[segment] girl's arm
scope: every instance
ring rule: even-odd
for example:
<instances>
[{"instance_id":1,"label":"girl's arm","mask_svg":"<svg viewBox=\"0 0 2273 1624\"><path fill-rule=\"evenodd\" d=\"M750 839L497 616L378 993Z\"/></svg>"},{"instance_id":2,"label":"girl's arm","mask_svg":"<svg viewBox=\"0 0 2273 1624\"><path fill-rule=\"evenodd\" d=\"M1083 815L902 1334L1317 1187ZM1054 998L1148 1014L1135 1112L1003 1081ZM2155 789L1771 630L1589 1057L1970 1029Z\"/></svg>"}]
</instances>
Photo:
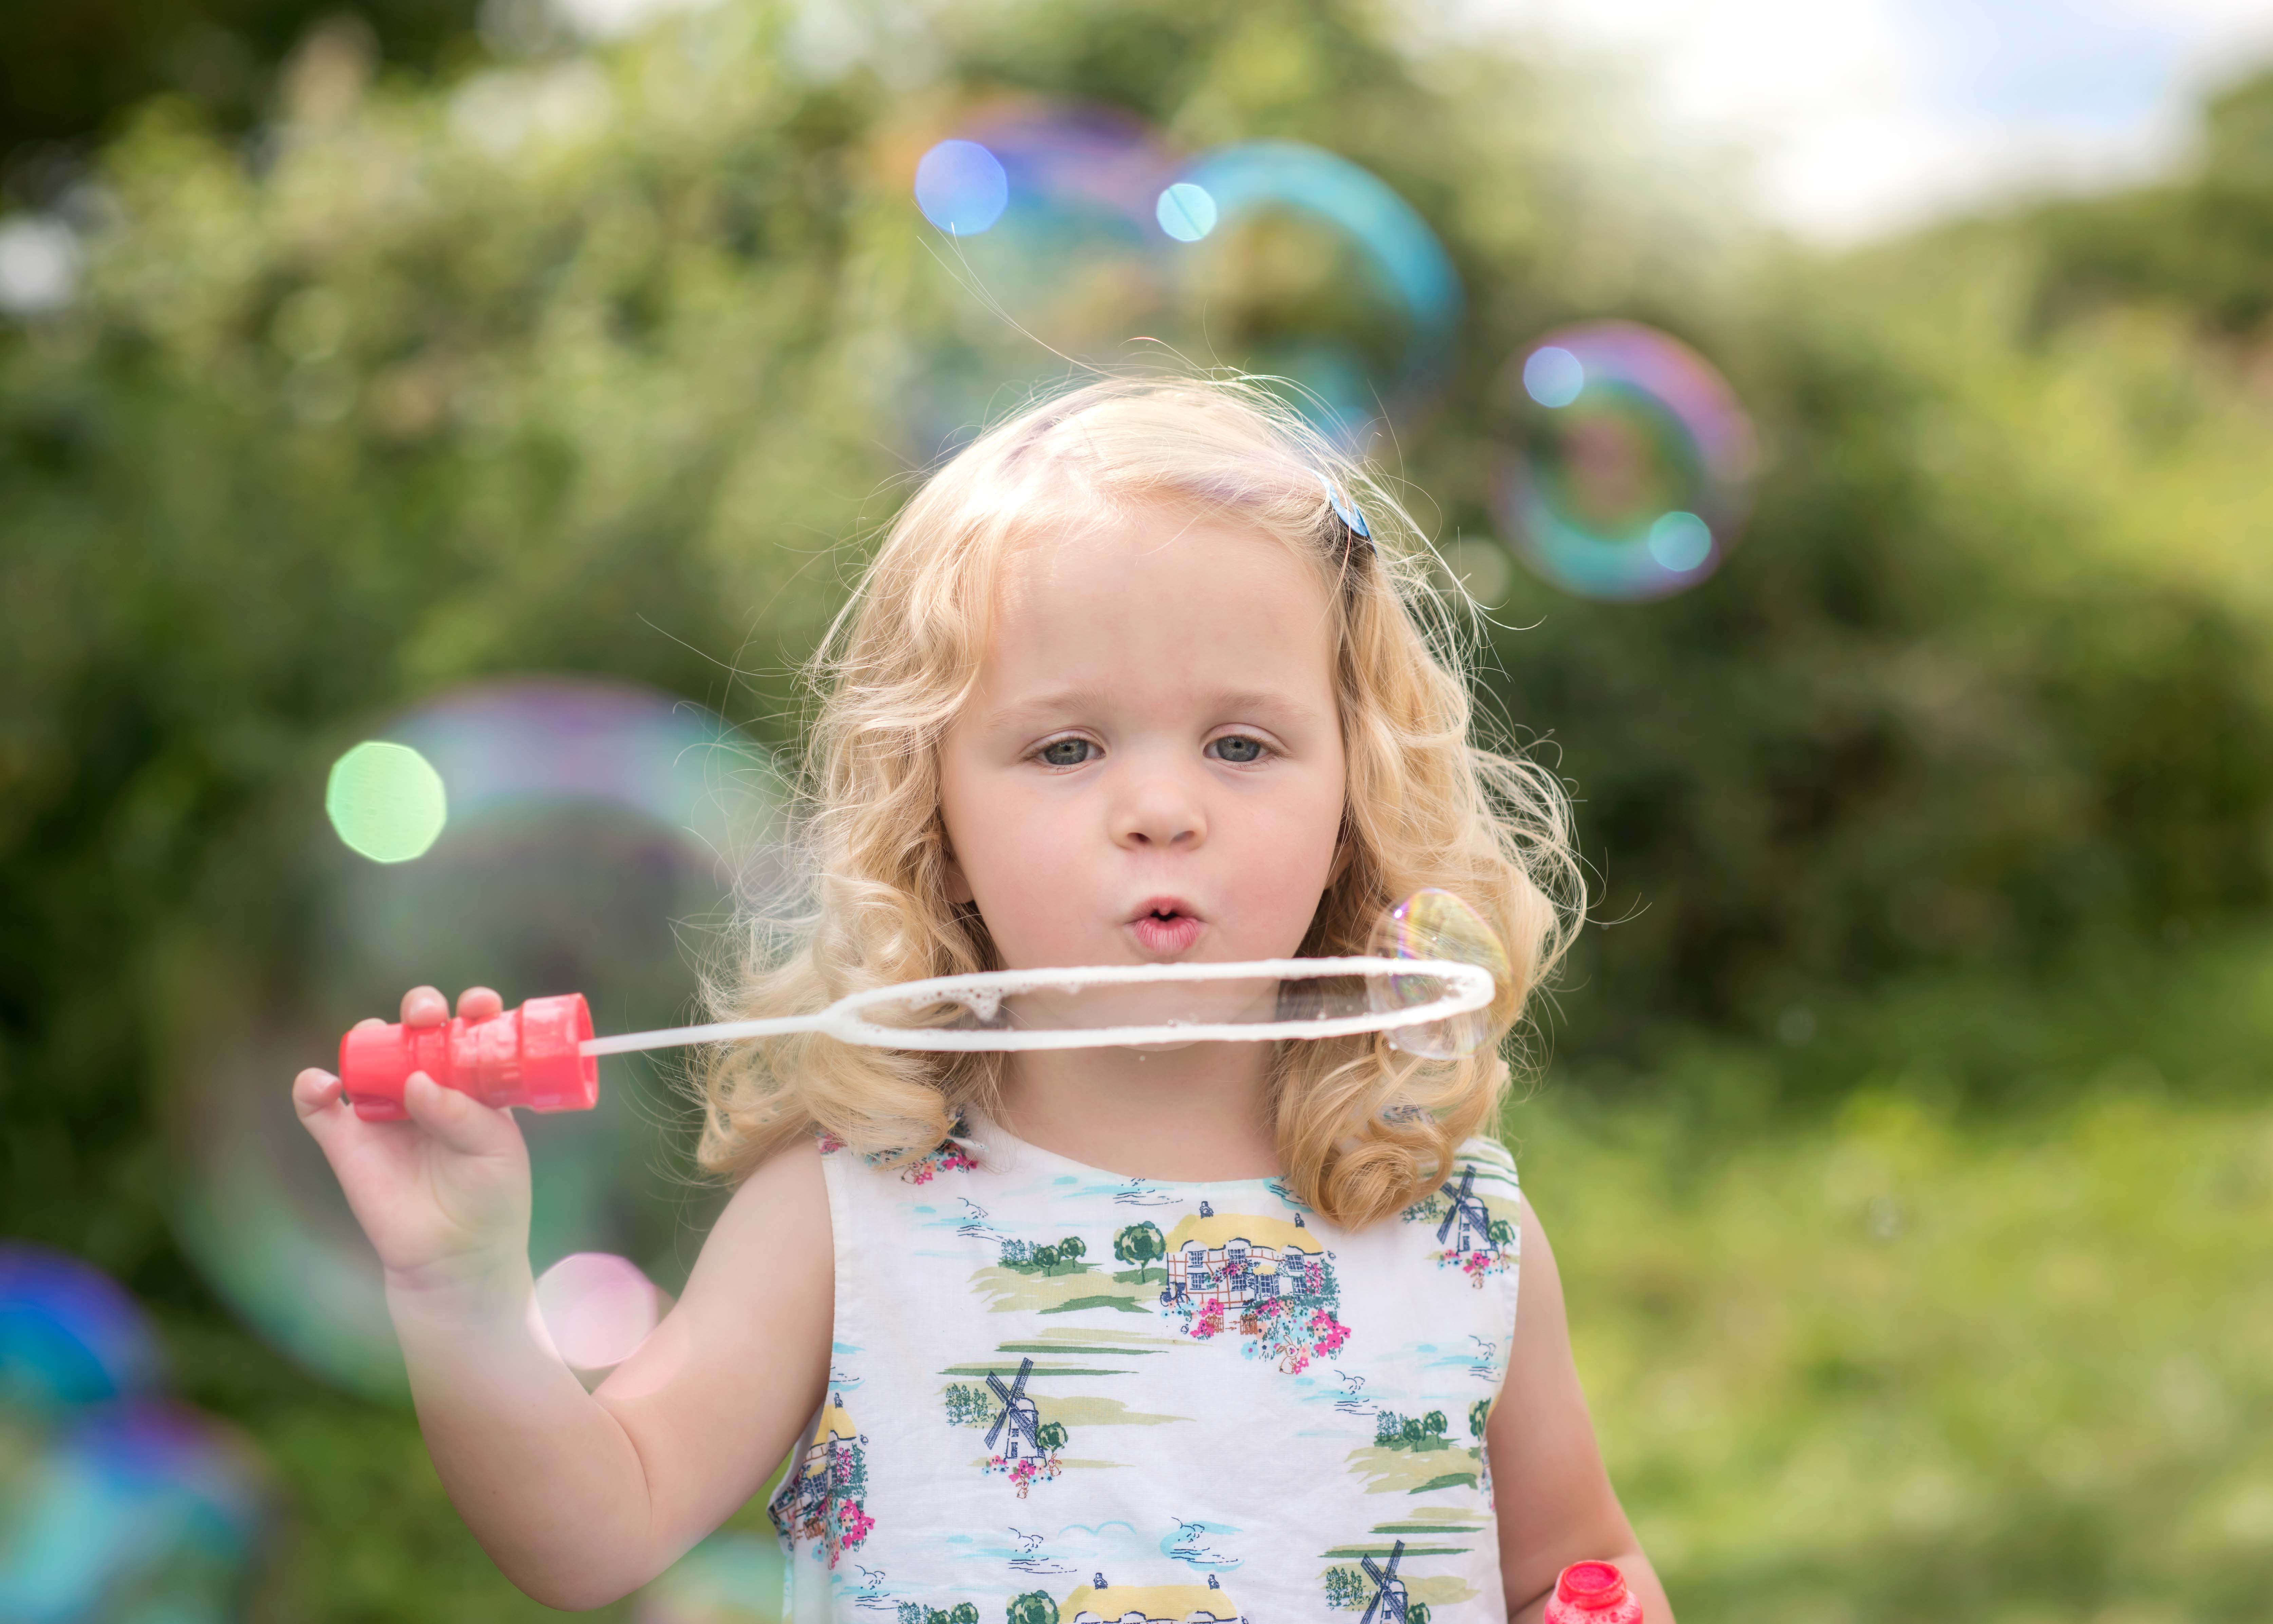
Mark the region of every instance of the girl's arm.
<instances>
[{"instance_id":1,"label":"girl's arm","mask_svg":"<svg viewBox=\"0 0 2273 1624\"><path fill-rule=\"evenodd\" d=\"M804 1141L759 1168L736 1194L704 1245L682 1299L635 1353L589 1395L552 1348L536 1316L529 1258L527 1156L513 1117L416 1075L405 1093L409 1122L362 1122L340 1098L337 1079L309 1070L294 1085L300 1116L326 1152L385 1268L388 1306L401 1342L424 1439L453 1502L504 1574L534 1599L568 1609L611 1602L653 1577L758 1490L818 1404L825 1386L833 1302L832 1238L817 1148ZM439 993L419 988L405 999L404 1019L424 1025L447 1014ZM486 1014L495 995L477 992L461 1000L461 1014Z\"/></svg>"},{"instance_id":2,"label":"girl's arm","mask_svg":"<svg viewBox=\"0 0 2273 1624\"><path fill-rule=\"evenodd\" d=\"M1559 1277L1549 1243L1527 1196L1521 1206L1519 1304L1509 1366L1485 1426L1497 1508L1503 1583L1511 1624L1539 1624L1560 1571L1571 1563L1594 1559L1615 1562L1644 1610L1645 1624L1675 1624L1668 1599L1607 1478L1572 1358Z\"/></svg>"}]
</instances>

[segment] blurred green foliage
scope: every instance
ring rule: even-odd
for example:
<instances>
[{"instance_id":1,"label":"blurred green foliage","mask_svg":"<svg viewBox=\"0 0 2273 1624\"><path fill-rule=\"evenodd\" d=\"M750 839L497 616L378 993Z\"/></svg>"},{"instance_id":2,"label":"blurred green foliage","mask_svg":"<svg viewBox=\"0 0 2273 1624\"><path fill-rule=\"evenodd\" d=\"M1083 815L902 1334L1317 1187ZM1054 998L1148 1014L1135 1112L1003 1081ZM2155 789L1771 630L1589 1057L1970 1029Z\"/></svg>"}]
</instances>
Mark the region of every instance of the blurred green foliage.
<instances>
[{"instance_id":1,"label":"blurred green foliage","mask_svg":"<svg viewBox=\"0 0 2273 1624\"><path fill-rule=\"evenodd\" d=\"M1573 1190L1565 1269L1612 1451L1689 1617L1737 1617L1756 1595L1819 1617L1909 1617L1928 1584L2009 1572L2010 1617L2082 1617L2079 1585L2139 1598L2166 1571L2134 1531L2121 1471L2012 1461L2078 1428L2123 1427L2179 1346L2174 1301L2243 1261L2199 1238L2217 1204L2146 1210L2181 1162L2265 1129L2229 1099L2261 1082L2262 919L2273 886L2273 589L2258 541L2273 495L2268 435L2273 79L2225 94L2197 171L2155 188L1975 221L1832 262L1760 235L1712 172L1639 157L1614 94L1354 5L1130 0L836 10L836 30L753 0L672 19L608 52L443 63L433 83L375 74L369 30L342 22L305 37L249 148L191 100L154 101L103 153L86 283L71 311L0 334L0 1225L116 1272L164 1318L191 1396L253 1428L298 1508L278 1582L281 1617L499 1619L514 1603L443 1505L405 1418L326 1395L228 1328L172 1246L161 1108L199 1033L294 1001L296 920L328 762L375 717L480 675L606 671L708 702L776 742L795 735L794 669L873 534L938 447L915 442L899 410L933 339L970 315L905 193L914 157L972 98L1007 92L1091 99L1138 113L1188 148L1266 135L1317 141L1380 173L1443 235L1470 295L1464 364L1440 408L1385 452L1447 538L1483 536L1505 358L1553 322L1611 313L1663 326L1716 361L1753 411L1768 455L1750 534L1710 583L1649 606L1587 605L1519 578L1487 637L1494 707L1571 776L1601 900L1549 1025L1570 1092L1538 1111L1539 1191ZM1971 1372L2043 1337L2051 1358L2095 1348L2035 1422ZM2031 1295L2051 1238L2083 1273L1992 1337L1972 1321ZM2120 1054L2176 1081L2176 1104L2128 1086L2062 1104ZM2140 1484L2174 1482L2199 1443L2137 1444L2107 1434ZM1859 1230L1880 1186L1917 1220L1893 1242ZM2201 1527L2255 1527L2243 1478ZM2239 1364L2195 1373L2255 1416ZM1817 1470L1807 1451L1846 1433L1879 1442ZM2050 1553L2093 1553L2097 1577L2053 1575ZM2187 1616L2239 1618L2216 1578ZM1812 1482L1848 1508L1810 1532Z\"/></svg>"},{"instance_id":2,"label":"blurred green foliage","mask_svg":"<svg viewBox=\"0 0 2273 1624\"><path fill-rule=\"evenodd\" d=\"M2273 1216L2273 1115L2265 1107L2187 1104L2132 1062L2072 1074L2077 1096L2052 1110L1969 1126L1897 1086L1856 1094L1827 1122L1759 1139L1704 1135L1662 1107L1604 1113L1581 1096L1558 1092L1510 1114L1509 1129L1556 1250L1593 1411L1616 1482L1684 1620L1883 1624L1928 1618L2205 1624L2259 1619L2272 1576L2273 1476L2253 1441L2273 1418L2265 1224Z\"/></svg>"}]
</instances>

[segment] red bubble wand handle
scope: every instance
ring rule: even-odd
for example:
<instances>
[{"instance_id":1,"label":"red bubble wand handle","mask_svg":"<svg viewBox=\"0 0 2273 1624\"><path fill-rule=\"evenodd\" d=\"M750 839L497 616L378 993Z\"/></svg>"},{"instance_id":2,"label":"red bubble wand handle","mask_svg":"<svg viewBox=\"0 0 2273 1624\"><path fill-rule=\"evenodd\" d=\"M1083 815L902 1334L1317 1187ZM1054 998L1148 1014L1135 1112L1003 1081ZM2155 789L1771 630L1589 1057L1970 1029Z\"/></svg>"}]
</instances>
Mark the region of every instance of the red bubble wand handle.
<instances>
[{"instance_id":1,"label":"red bubble wand handle","mask_svg":"<svg viewBox=\"0 0 2273 1624\"><path fill-rule=\"evenodd\" d=\"M585 998L574 994L532 999L495 1016L470 1021L461 1016L433 1026L373 1025L352 1029L342 1037L339 1059L342 1092L359 1117L371 1121L404 1119L403 1091L410 1074L424 1071L436 1081L494 1106L519 1105L543 1111L590 1109L597 1101L597 1060L581 1049L594 1033Z\"/></svg>"}]
</instances>

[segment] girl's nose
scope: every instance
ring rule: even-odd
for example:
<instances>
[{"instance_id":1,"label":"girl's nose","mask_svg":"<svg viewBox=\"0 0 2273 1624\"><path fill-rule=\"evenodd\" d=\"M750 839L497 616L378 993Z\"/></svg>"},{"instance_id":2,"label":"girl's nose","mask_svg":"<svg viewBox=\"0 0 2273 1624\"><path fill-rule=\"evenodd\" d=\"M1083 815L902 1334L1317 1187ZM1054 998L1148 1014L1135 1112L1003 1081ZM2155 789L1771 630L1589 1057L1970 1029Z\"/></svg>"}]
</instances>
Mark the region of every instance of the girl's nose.
<instances>
[{"instance_id":1,"label":"girl's nose","mask_svg":"<svg viewBox=\"0 0 2273 1624\"><path fill-rule=\"evenodd\" d=\"M1197 789L1171 770L1150 768L1141 764L1132 764L1125 790L1115 801L1111 814L1111 834L1117 845L1135 849L1187 850L1203 844L1206 833L1205 812Z\"/></svg>"}]
</instances>

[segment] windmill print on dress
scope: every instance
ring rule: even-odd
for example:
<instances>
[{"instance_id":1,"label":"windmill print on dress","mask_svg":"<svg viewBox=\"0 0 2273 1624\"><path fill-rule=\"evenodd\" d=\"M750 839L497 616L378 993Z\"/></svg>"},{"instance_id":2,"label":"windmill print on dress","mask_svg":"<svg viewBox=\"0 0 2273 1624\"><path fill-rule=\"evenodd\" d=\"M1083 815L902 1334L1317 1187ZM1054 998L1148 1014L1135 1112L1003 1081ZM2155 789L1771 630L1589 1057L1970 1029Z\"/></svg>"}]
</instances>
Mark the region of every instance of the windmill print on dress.
<instances>
[{"instance_id":1,"label":"windmill print on dress","mask_svg":"<svg viewBox=\"0 0 2273 1624\"><path fill-rule=\"evenodd\" d=\"M1023 1358L1013 1383L1006 1388L999 1374L989 1371L985 1382L1001 1406L984 1440L991 1456L986 1470L1004 1471L1016 1486L1019 1498L1024 1498L1032 1481L1039 1477L1055 1478L1060 1471L1057 1454L1065 1442L1065 1429L1058 1424L1040 1425L1035 1402L1024 1390L1035 1362L1030 1356ZM1007 1440L1000 1455L992 1453L1007 1431ZM1028 1451L1022 1458L1019 1442L1023 1434Z\"/></svg>"},{"instance_id":2,"label":"windmill print on dress","mask_svg":"<svg viewBox=\"0 0 2273 1624\"><path fill-rule=\"evenodd\" d=\"M1438 1219L1435 1236L1441 1248L1431 1255L1439 1268L1459 1269L1480 1290L1488 1276L1512 1269L1518 1261L1519 1239L1512 1196L1504 1198L1505 1215L1495 1213L1488 1198L1474 1187L1479 1167L1473 1162L1462 1165L1457 1185L1448 1180L1426 1200L1405 1209L1402 1216L1407 1222Z\"/></svg>"},{"instance_id":3,"label":"windmill print on dress","mask_svg":"<svg viewBox=\"0 0 2273 1624\"><path fill-rule=\"evenodd\" d=\"M1362 1568L1373 1584L1374 1590L1359 1624L1405 1624L1407 1611L1406 1588L1394 1575L1406 1543L1399 1538L1394 1544L1385 1569L1377 1567L1370 1554L1361 1559Z\"/></svg>"}]
</instances>

